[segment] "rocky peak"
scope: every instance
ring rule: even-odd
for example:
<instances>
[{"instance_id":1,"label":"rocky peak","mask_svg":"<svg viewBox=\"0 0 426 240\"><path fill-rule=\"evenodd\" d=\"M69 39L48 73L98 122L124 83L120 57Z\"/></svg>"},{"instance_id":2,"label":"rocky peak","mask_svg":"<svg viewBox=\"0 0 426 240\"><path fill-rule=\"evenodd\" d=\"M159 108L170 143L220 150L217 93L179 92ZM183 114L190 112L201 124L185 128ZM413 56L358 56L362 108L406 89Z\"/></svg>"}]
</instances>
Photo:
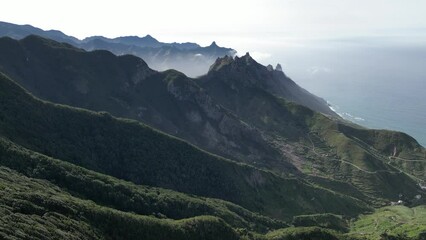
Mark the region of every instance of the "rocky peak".
<instances>
[{"instance_id":1,"label":"rocky peak","mask_svg":"<svg viewBox=\"0 0 426 240\"><path fill-rule=\"evenodd\" d=\"M240 65L239 66L243 65L247 66L251 65L255 63L257 63L250 55L248 51L245 55L239 58L237 56L235 59L236 64Z\"/></svg>"},{"instance_id":2,"label":"rocky peak","mask_svg":"<svg viewBox=\"0 0 426 240\"><path fill-rule=\"evenodd\" d=\"M276 66L275 70L278 71L283 72L282 67L279 63L276 65Z\"/></svg>"},{"instance_id":3,"label":"rocky peak","mask_svg":"<svg viewBox=\"0 0 426 240\"><path fill-rule=\"evenodd\" d=\"M148 34L144 37L146 39L157 40L149 34Z\"/></svg>"},{"instance_id":4,"label":"rocky peak","mask_svg":"<svg viewBox=\"0 0 426 240\"><path fill-rule=\"evenodd\" d=\"M219 47L214 40L209 47L214 48L218 48Z\"/></svg>"},{"instance_id":5,"label":"rocky peak","mask_svg":"<svg viewBox=\"0 0 426 240\"><path fill-rule=\"evenodd\" d=\"M267 67L268 72L269 71L273 71L274 69L272 65L270 63Z\"/></svg>"},{"instance_id":6,"label":"rocky peak","mask_svg":"<svg viewBox=\"0 0 426 240\"><path fill-rule=\"evenodd\" d=\"M209 72L212 71L217 71L223 67L224 66L229 64L233 62L234 60L231 56L225 55L227 56L217 58L214 64L209 68Z\"/></svg>"}]
</instances>

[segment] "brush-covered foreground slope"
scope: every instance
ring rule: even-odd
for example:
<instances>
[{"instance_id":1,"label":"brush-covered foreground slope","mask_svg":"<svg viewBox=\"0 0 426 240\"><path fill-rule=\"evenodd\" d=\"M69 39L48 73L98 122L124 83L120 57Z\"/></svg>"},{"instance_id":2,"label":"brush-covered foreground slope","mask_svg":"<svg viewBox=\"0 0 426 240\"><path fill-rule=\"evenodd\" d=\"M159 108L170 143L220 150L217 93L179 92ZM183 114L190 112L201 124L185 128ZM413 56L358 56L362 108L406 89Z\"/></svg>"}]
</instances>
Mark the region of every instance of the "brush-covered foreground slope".
<instances>
[{"instance_id":1,"label":"brush-covered foreground slope","mask_svg":"<svg viewBox=\"0 0 426 240\"><path fill-rule=\"evenodd\" d=\"M136 121L117 119L106 113L96 113L53 104L37 100L12 81L1 74L0 83L0 134L14 142L31 150L103 173L139 184L162 187L202 196L218 198L233 202L251 210L275 217L284 219L304 213L331 212L352 215L368 209L364 203L353 198L314 186L297 178L284 178L267 171L260 170L250 166L237 163L204 152L187 143L152 129Z\"/></svg>"},{"instance_id":2,"label":"brush-covered foreground slope","mask_svg":"<svg viewBox=\"0 0 426 240\"><path fill-rule=\"evenodd\" d=\"M195 81L176 71L157 72L149 69L142 59L130 56L117 57L105 51L86 52L68 45L32 36L19 41L6 38L0 39L0 68L37 96L50 101L96 110L104 110L118 116L140 120L166 132L183 138L208 151L286 176L291 174L304 179L308 173L311 183L378 205L399 200L399 195L403 193L405 201L411 201L420 191L416 181L424 181L425 173L424 149L413 139L406 134L389 131L367 130L354 125L349 125L332 116L326 116L301 106L288 102L289 99L315 107L328 109L324 101L308 93L285 76L283 72L267 68L254 61L249 55L239 58L219 58L207 75ZM389 153L396 147L395 156L389 159ZM415 161L405 161L408 159L419 159Z\"/></svg>"},{"instance_id":3,"label":"brush-covered foreground slope","mask_svg":"<svg viewBox=\"0 0 426 240\"><path fill-rule=\"evenodd\" d=\"M284 223L264 217L248 211L238 206L221 200L198 197L158 188L136 185L101 174L28 150L0 137L0 227L0 238L5 239L255 239L259 240L280 239L378 239L379 233L386 232L390 235L403 234L409 236L417 236L424 231L424 206L411 209L401 206L382 209L371 215L363 216L352 224L351 233L345 234L346 226L338 216L328 214L296 217L294 222L297 227L286 228ZM312 223L319 225L312 228Z\"/></svg>"},{"instance_id":4,"label":"brush-covered foreground slope","mask_svg":"<svg viewBox=\"0 0 426 240\"><path fill-rule=\"evenodd\" d=\"M47 157L20 147L4 139L0 139L0 239L219 239L241 239L232 227L243 227L250 230L254 228L261 231L262 227L273 228L284 224L257 215L232 204L217 200L199 198L161 189L139 186L122 181L56 160ZM202 216L207 214L219 216ZM230 224L226 223L223 219L227 219Z\"/></svg>"},{"instance_id":5,"label":"brush-covered foreground slope","mask_svg":"<svg viewBox=\"0 0 426 240\"><path fill-rule=\"evenodd\" d=\"M390 235L403 234L409 236L418 236L424 232L424 207L408 208L400 206L382 209L371 215L363 216L352 224L351 233L346 233L318 227L293 227L280 229L286 224L250 212L238 206L220 200L196 197L158 188L136 185L101 174L33 152L0 137L0 239L7 239L214 239L255 239L259 240L276 239L296 240L305 239L379 239L380 233L386 232ZM298 226L302 225L309 216L303 216L304 222L298 221ZM330 223L326 222L320 226L330 227ZM264 235L267 230L272 230Z\"/></svg>"}]
</instances>

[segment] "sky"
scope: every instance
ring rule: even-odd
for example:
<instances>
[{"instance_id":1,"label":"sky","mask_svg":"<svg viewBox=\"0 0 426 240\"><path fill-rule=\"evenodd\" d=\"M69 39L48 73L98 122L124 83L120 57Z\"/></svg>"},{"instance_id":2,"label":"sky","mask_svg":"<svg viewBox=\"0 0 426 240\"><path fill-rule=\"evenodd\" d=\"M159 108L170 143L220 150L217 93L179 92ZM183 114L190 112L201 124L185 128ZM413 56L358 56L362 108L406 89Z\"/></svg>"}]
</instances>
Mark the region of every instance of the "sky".
<instances>
[{"instance_id":1,"label":"sky","mask_svg":"<svg viewBox=\"0 0 426 240\"><path fill-rule=\"evenodd\" d=\"M278 35L290 38L321 38L375 35L413 34L426 31L426 0L216 0L212 1L194 0L160 0L146 1L124 0L117 1L83 0L66 1L42 0L33 1L27 0L2 0L1 15L0 20L20 24L30 24L45 29L59 29L67 34L82 38L94 35L101 35L112 37L127 35L136 35L143 36L149 33L163 41L197 41L205 45L212 41L207 39L215 36L218 40L230 38L237 36L257 36L265 40Z\"/></svg>"}]
</instances>

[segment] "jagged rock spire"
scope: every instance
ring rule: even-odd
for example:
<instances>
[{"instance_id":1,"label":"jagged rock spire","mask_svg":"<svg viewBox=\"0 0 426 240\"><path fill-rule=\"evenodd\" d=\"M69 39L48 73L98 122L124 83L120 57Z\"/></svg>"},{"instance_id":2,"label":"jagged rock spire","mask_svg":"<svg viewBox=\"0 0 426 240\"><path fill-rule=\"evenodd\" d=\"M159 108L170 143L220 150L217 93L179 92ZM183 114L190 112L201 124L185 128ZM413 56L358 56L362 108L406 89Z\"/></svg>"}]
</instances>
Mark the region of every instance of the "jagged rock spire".
<instances>
[{"instance_id":1,"label":"jagged rock spire","mask_svg":"<svg viewBox=\"0 0 426 240\"><path fill-rule=\"evenodd\" d=\"M218 46L214 40L209 47L218 47Z\"/></svg>"},{"instance_id":2,"label":"jagged rock spire","mask_svg":"<svg viewBox=\"0 0 426 240\"><path fill-rule=\"evenodd\" d=\"M276 66L275 70L277 71L281 71L282 73L283 69L282 71L282 66L278 63Z\"/></svg>"}]
</instances>

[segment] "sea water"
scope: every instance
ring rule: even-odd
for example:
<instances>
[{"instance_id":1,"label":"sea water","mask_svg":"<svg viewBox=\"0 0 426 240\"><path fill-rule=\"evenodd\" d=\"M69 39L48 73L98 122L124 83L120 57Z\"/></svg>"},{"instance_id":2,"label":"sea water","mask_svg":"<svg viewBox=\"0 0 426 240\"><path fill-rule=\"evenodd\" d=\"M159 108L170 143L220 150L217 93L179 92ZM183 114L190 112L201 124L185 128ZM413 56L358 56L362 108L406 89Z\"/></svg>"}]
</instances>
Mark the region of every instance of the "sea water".
<instances>
[{"instance_id":1,"label":"sea water","mask_svg":"<svg viewBox=\"0 0 426 240\"><path fill-rule=\"evenodd\" d=\"M269 60L281 61L284 68L285 73L297 83L311 92L327 100L332 108L341 116L358 124L369 128L397 130L407 133L415 138L421 145L426 146L426 45L410 42L390 42L383 40L357 40L348 41L321 41L296 48L284 48L276 52Z\"/></svg>"}]
</instances>

